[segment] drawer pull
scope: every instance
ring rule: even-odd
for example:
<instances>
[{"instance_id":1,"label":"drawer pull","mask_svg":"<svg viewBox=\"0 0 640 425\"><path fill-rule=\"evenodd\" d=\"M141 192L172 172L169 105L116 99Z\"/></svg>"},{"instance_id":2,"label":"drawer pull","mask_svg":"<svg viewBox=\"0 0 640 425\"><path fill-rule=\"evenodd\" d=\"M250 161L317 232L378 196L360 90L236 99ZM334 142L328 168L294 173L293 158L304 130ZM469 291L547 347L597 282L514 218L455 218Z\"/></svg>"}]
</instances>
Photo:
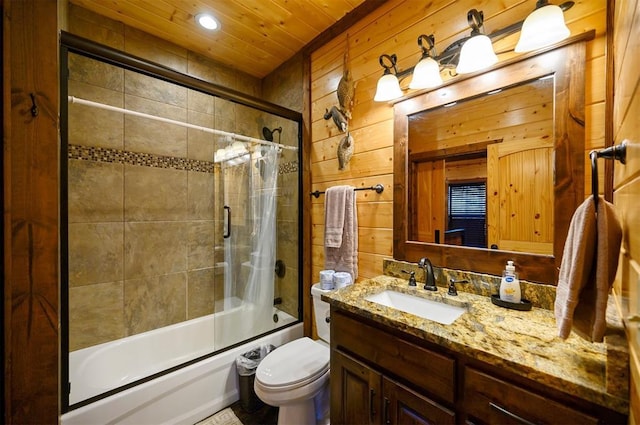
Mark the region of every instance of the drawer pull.
<instances>
[{"instance_id":1,"label":"drawer pull","mask_svg":"<svg viewBox=\"0 0 640 425\"><path fill-rule=\"evenodd\" d=\"M374 401L375 393L374 389L370 389L369 405L370 407L369 415L370 419L369 422L372 423L374 422L374 418L376 414L374 405Z\"/></svg>"},{"instance_id":2,"label":"drawer pull","mask_svg":"<svg viewBox=\"0 0 640 425\"><path fill-rule=\"evenodd\" d=\"M391 422L389 418L389 409L390 401L389 399L385 397L384 400L384 422L386 425L390 425L392 423Z\"/></svg>"},{"instance_id":3,"label":"drawer pull","mask_svg":"<svg viewBox=\"0 0 640 425\"><path fill-rule=\"evenodd\" d=\"M492 402L489 403L489 404L491 408L497 410L503 414L523 424L530 425L535 425L534 423L527 420L509 411L502 407L497 405Z\"/></svg>"}]
</instances>

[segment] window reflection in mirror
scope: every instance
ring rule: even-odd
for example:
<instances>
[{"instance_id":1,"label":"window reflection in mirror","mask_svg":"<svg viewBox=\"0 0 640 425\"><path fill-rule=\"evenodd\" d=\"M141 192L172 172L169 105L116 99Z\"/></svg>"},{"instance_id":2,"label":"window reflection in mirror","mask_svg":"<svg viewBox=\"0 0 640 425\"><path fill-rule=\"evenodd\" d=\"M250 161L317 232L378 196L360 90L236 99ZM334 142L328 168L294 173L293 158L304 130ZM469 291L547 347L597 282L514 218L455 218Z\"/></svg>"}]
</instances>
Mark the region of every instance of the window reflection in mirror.
<instances>
[{"instance_id":1,"label":"window reflection in mirror","mask_svg":"<svg viewBox=\"0 0 640 425\"><path fill-rule=\"evenodd\" d=\"M554 78L544 77L417 113L408 116L409 212L408 239L423 242L553 255L554 204L553 187Z\"/></svg>"}]
</instances>

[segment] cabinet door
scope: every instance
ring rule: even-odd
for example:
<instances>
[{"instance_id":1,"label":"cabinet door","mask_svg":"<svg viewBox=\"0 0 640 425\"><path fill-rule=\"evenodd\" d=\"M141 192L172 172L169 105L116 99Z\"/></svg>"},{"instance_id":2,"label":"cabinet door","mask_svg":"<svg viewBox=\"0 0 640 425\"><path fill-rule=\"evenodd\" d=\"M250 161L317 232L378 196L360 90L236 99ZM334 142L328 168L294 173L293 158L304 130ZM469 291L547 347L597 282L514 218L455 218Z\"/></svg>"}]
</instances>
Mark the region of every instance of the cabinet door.
<instances>
[{"instance_id":1,"label":"cabinet door","mask_svg":"<svg viewBox=\"0 0 640 425\"><path fill-rule=\"evenodd\" d=\"M332 349L330 366L331 416L331 424L381 424L381 419L380 401L381 397L381 375L358 361L339 351Z\"/></svg>"},{"instance_id":2,"label":"cabinet door","mask_svg":"<svg viewBox=\"0 0 640 425\"><path fill-rule=\"evenodd\" d=\"M390 379L383 377L383 423L388 424L455 424L455 413L441 406L433 401Z\"/></svg>"}]
</instances>

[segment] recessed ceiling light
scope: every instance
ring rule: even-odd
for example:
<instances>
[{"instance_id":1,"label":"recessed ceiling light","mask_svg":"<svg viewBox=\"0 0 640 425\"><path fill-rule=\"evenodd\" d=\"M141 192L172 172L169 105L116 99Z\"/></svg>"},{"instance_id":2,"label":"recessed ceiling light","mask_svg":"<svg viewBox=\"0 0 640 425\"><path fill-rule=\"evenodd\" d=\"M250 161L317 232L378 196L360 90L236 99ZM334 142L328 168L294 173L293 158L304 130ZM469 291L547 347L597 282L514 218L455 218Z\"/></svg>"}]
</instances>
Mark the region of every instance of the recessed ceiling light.
<instances>
[{"instance_id":1,"label":"recessed ceiling light","mask_svg":"<svg viewBox=\"0 0 640 425\"><path fill-rule=\"evenodd\" d=\"M203 13L195 16L195 19L198 24L204 28L211 30L214 30L219 28L219 24L217 20L211 15L209 14Z\"/></svg>"}]
</instances>

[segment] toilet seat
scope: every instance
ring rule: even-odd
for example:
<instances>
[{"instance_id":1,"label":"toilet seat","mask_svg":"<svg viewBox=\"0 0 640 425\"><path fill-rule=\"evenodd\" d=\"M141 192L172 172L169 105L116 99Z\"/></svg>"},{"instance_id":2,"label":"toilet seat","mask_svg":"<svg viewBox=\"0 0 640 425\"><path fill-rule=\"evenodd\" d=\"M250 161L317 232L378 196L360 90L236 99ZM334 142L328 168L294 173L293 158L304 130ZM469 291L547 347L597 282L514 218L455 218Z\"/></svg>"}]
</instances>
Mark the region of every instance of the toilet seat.
<instances>
[{"instance_id":1,"label":"toilet seat","mask_svg":"<svg viewBox=\"0 0 640 425\"><path fill-rule=\"evenodd\" d=\"M306 385L324 375L329 369L330 350L326 345L320 344L307 337L303 337L288 343L271 352L258 366L256 373L256 383L266 390L278 390L282 391L295 389Z\"/></svg>"}]
</instances>

